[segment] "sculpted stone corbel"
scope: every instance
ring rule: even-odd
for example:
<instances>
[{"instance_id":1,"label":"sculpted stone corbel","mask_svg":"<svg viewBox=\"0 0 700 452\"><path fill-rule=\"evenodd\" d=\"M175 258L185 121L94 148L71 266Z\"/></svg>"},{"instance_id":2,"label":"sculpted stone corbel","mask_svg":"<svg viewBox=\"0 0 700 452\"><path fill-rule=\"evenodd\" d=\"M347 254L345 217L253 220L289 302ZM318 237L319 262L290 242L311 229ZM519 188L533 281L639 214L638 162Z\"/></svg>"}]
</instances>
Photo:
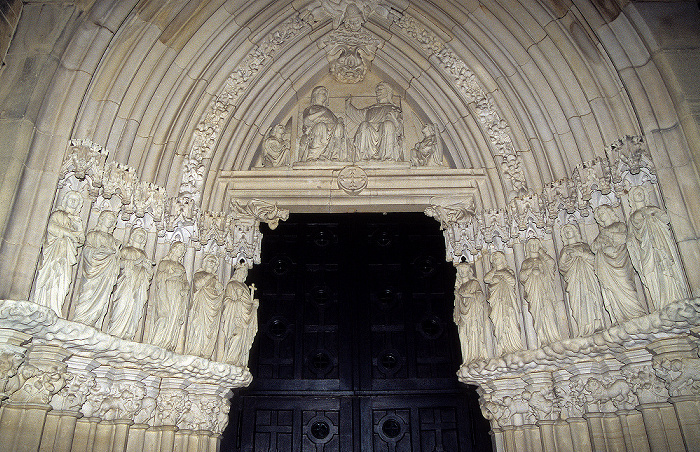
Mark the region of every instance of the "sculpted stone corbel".
<instances>
[{"instance_id":1,"label":"sculpted stone corbel","mask_svg":"<svg viewBox=\"0 0 700 452\"><path fill-rule=\"evenodd\" d=\"M557 398L562 419L573 418L582 418L585 411L586 396L585 395L585 385L583 379L576 378L574 379L568 379L557 382L554 386L554 394Z\"/></svg>"},{"instance_id":2,"label":"sculpted stone corbel","mask_svg":"<svg viewBox=\"0 0 700 452\"><path fill-rule=\"evenodd\" d=\"M649 404L660 403L668 401L670 395L663 380L656 375L654 368L650 365L646 365L638 368L632 368L624 370L623 374L631 386L638 399L641 404Z\"/></svg>"},{"instance_id":3,"label":"sculpted stone corbel","mask_svg":"<svg viewBox=\"0 0 700 452\"><path fill-rule=\"evenodd\" d=\"M657 179L655 167L649 150L643 137L626 135L609 146L606 151L609 160L611 177L617 191L622 192L626 186L638 186L647 182L656 183Z\"/></svg>"},{"instance_id":4,"label":"sculpted stone corbel","mask_svg":"<svg viewBox=\"0 0 700 452\"><path fill-rule=\"evenodd\" d=\"M160 391L156 399L155 418L155 424L159 426L180 426L182 420L189 411L192 404L189 393L181 389L165 389Z\"/></svg>"},{"instance_id":5,"label":"sculpted stone corbel","mask_svg":"<svg viewBox=\"0 0 700 452\"><path fill-rule=\"evenodd\" d=\"M6 383L5 390L8 395L8 402L17 404L28 403L48 404L53 396L66 385L66 365L64 361L71 354L60 347L45 345L34 345L29 350L26 358L18 368L16 374Z\"/></svg>"},{"instance_id":6,"label":"sculpted stone corbel","mask_svg":"<svg viewBox=\"0 0 700 452\"><path fill-rule=\"evenodd\" d=\"M446 254L446 261L458 264L464 260L472 262L483 246L483 238L482 229L475 211L474 200L470 198L462 200L450 200L444 203L433 203L426 208L425 212L427 216L435 218L439 222L445 238Z\"/></svg>"},{"instance_id":7,"label":"sculpted stone corbel","mask_svg":"<svg viewBox=\"0 0 700 452\"><path fill-rule=\"evenodd\" d=\"M195 430L204 430L219 434L224 430L228 422L228 413L230 409L230 403L221 396L198 396L196 400L189 404L189 409L186 410L177 425L180 428Z\"/></svg>"},{"instance_id":8,"label":"sculpted stone corbel","mask_svg":"<svg viewBox=\"0 0 700 452\"><path fill-rule=\"evenodd\" d=\"M266 222L272 230L278 226L280 220L285 221L289 216L289 210L281 209L275 204L271 204L265 201L254 199L242 204L239 200L231 200L230 207L228 232L226 249L239 263L242 258L251 267L253 263L260 263L260 258L262 235L259 229L260 222Z\"/></svg>"},{"instance_id":9,"label":"sculpted stone corbel","mask_svg":"<svg viewBox=\"0 0 700 452\"><path fill-rule=\"evenodd\" d=\"M620 410L630 410L636 408L639 403L637 397L628 381L621 376L618 378L610 376L591 376L584 382L584 393L586 396L586 406L588 412L614 412Z\"/></svg>"},{"instance_id":10,"label":"sculpted stone corbel","mask_svg":"<svg viewBox=\"0 0 700 452\"><path fill-rule=\"evenodd\" d=\"M671 397L693 396L697 397L700 393L700 359L682 357L684 358L665 358L654 361L654 370L657 376L664 380Z\"/></svg>"},{"instance_id":11,"label":"sculpted stone corbel","mask_svg":"<svg viewBox=\"0 0 700 452\"><path fill-rule=\"evenodd\" d=\"M79 412L86 401L89 394L91 394L97 387L95 376L89 373L67 373L66 378L66 385L52 397L50 404L54 410Z\"/></svg>"}]
</instances>

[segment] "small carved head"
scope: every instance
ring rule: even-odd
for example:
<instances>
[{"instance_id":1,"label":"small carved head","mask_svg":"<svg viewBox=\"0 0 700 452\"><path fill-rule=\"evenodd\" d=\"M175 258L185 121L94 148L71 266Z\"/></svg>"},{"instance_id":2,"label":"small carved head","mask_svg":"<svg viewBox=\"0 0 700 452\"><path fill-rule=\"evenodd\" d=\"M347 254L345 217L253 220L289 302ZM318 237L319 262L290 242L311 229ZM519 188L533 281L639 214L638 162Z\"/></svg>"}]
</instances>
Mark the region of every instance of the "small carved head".
<instances>
[{"instance_id":1,"label":"small carved head","mask_svg":"<svg viewBox=\"0 0 700 452\"><path fill-rule=\"evenodd\" d=\"M611 206L604 204L596 208L594 212L594 217L599 226L609 226L618 220L617 216Z\"/></svg>"},{"instance_id":2,"label":"small carved head","mask_svg":"<svg viewBox=\"0 0 700 452\"><path fill-rule=\"evenodd\" d=\"M104 210L98 215L97 225L96 229L106 232L112 233L116 227L117 219L115 212L108 210Z\"/></svg>"},{"instance_id":3,"label":"small carved head","mask_svg":"<svg viewBox=\"0 0 700 452\"><path fill-rule=\"evenodd\" d=\"M496 251L491 254L490 261L494 269L498 270L505 269L507 266L506 258L505 254L501 251Z\"/></svg>"},{"instance_id":4,"label":"small carved head","mask_svg":"<svg viewBox=\"0 0 700 452\"><path fill-rule=\"evenodd\" d=\"M393 90L389 84L385 82L379 82L376 87L376 98L379 103L391 103L393 95Z\"/></svg>"},{"instance_id":5,"label":"small carved head","mask_svg":"<svg viewBox=\"0 0 700 452\"><path fill-rule=\"evenodd\" d=\"M358 6L355 3L351 3L347 6L342 22L350 30L354 32L359 31L362 26L364 22L364 18L362 12Z\"/></svg>"},{"instance_id":6,"label":"small carved head","mask_svg":"<svg viewBox=\"0 0 700 452\"><path fill-rule=\"evenodd\" d=\"M566 246L567 245L575 243L578 243L582 241L580 232L576 224L566 224L561 227L561 232L562 240Z\"/></svg>"},{"instance_id":7,"label":"small carved head","mask_svg":"<svg viewBox=\"0 0 700 452\"><path fill-rule=\"evenodd\" d=\"M645 206L647 202L647 194L645 189L641 186L635 186L629 190L629 203L631 208L635 210Z\"/></svg>"},{"instance_id":8,"label":"small carved head","mask_svg":"<svg viewBox=\"0 0 700 452\"><path fill-rule=\"evenodd\" d=\"M168 255L171 259L175 261L179 261L183 258L186 251L186 247L183 242L177 241L172 243Z\"/></svg>"},{"instance_id":9,"label":"small carved head","mask_svg":"<svg viewBox=\"0 0 700 452\"><path fill-rule=\"evenodd\" d=\"M317 86L312 90L311 95L311 104L314 105L328 106L328 96L329 98L328 89L324 86Z\"/></svg>"},{"instance_id":10,"label":"small carved head","mask_svg":"<svg viewBox=\"0 0 700 452\"><path fill-rule=\"evenodd\" d=\"M137 227L132 230L130 235L128 245L136 247L134 248L143 249L147 241L147 235L146 230L140 227Z\"/></svg>"},{"instance_id":11,"label":"small carved head","mask_svg":"<svg viewBox=\"0 0 700 452\"><path fill-rule=\"evenodd\" d=\"M541 241L537 238L532 238L528 239L526 243L525 247L526 257L538 257L540 253L542 246Z\"/></svg>"},{"instance_id":12,"label":"small carved head","mask_svg":"<svg viewBox=\"0 0 700 452\"><path fill-rule=\"evenodd\" d=\"M74 190L71 190L64 195L60 208L71 215L75 215L79 214L82 208L83 200L82 195L78 192Z\"/></svg>"},{"instance_id":13,"label":"small carved head","mask_svg":"<svg viewBox=\"0 0 700 452\"><path fill-rule=\"evenodd\" d=\"M217 273L219 265L219 260L215 255L211 254L206 254L203 259L202 264L202 268L210 273Z\"/></svg>"}]
</instances>

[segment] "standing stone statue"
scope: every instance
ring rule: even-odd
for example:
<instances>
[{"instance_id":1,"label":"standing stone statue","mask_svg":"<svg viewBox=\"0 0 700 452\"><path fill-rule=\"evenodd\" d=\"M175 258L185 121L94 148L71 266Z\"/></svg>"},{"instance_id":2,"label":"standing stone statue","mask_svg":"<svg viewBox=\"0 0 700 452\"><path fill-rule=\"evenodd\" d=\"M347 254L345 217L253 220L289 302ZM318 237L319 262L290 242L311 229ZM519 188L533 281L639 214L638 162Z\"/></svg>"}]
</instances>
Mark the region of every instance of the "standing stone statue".
<instances>
[{"instance_id":1,"label":"standing stone statue","mask_svg":"<svg viewBox=\"0 0 700 452\"><path fill-rule=\"evenodd\" d=\"M263 155L263 167L280 167L288 164L289 154L291 146L291 136L284 124L275 124L267 133L262 143Z\"/></svg>"},{"instance_id":2,"label":"standing stone statue","mask_svg":"<svg viewBox=\"0 0 700 452\"><path fill-rule=\"evenodd\" d=\"M49 217L45 241L42 250L42 258L35 284L35 291L33 297L33 302L53 309L59 317L63 317L62 311L70 286L72 275L72 268L77 262L77 250L85 240L83 224L79 215L83 202L82 195L76 191L69 191L63 198L59 209L55 210Z\"/></svg>"},{"instance_id":3,"label":"standing stone statue","mask_svg":"<svg viewBox=\"0 0 700 452\"><path fill-rule=\"evenodd\" d=\"M578 227L573 224L567 224L561 227L561 234L564 245L559 255L559 269L566 282L566 290L569 295L569 302L573 324L578 336L586 336L603 329L606 325L606 321L602 295L598 279L595 274L595 256L588 245L583 242Z\"/></svg>"},{"instance_id":4,"label":"standing stone statue","mask_svg":"<svg viewBox=\"0 0 700 452\"><path fill-rule=\"evenodd\" d=\"M311 92L311 105L305 109L302 115L302 132L299 149L299 161L338 160L346 159L345 133L343 123L328 107L329 94L327 88L323 86L317 86Z\"/></svg>"},{"instance_id":5,"label":"standing stone statue","mask_svg":"<svg viewBox=\"0 0 700 452\"><path fill-rule=\"evenodd\" d=\"M217 275L219 265L217 256L208 254L203 257L202 268L194 274L192 303L188 318L185 346L185 353L211 359L215 348L221 315L223 287Z\"/></svg>"},{"instance_id":6,"label":"standing stone statue","mask_svg":"<svg viewBox=\"0 0 700 452\"><path fill-rule=\"evenodd\" d=\"M121 271L115 290L107 333L128 340L134 340L144 317L144 309L148 296L148 290L153 273L153 263L148 259L144 250L147 239L147 232L142 228L134 228L131 233L128 243L120 250L120 263Z\"/></svg>"},{"instance_id":7,"label":"standing stone statue","mask_svg":"<svg viewBox=\"0 0 700 452\"><path fill-rule=\"evenodd\" d=\"M627 246L632 262L649 294L649 306L652 311L658 310L675 301L690 297L688 291L680 264L680 257L676 249L675 242L671 236L670 219L667 213L658 207L648 203L646 190L641 185L631 189L629 193L630 205L633 211L628 220L628 235Z\"/></svg>"},{"instance_id":8,"label":"standing stone statue","mask_svg":"<svg viewBox=\"0 0 700 452\"><path fill-rule=\"evenodd\" d=\"M109 305L109 300L115 285L119 271L119 257L120 243L113 235L117 220L116 213L106 210L101 212L98 218L96 227L87 233L83 254L83 272L81 289L75 305L74 320L101 330L102 326Z\"/></svg>"},{"instance_id":9,"label":"standing stone statue","mask_svg":"<svg viewBox=\"0 0 700 452\"><path fill-rule=\"evenodd\" d=\"M458 333L460 339L463 363L467 364L475 360L488 358L486 342L488 315L489 308L483 291L478 281L474 277L474 273L469 263L463 262L456 265L457 271L455 286L455 297L454 320L458 327Z\"/></svg>"},{"instance_id":10,"label":"standing stone statue","mask_svg":"<svg viewBox=\"0 0 700 452\"><path fill-rule=\"evenodd\" d=\"M362 109L356 108L352 103L352 97L346 99L345 107L348 117L359 124L355 134L353 147L355 154L359 160L404 161L403 142L404 136L402 110L392 103L393 91L389 84L381 81L376 87L376 104Z\"/></svg>"},{"instance_id":11,"label":"standing stone statue","mask_svg":"<svg viewBox=\"0 0 700 452\"><path fill-rule=\"evenodd\" d=\"M484 281L489 285L490 293L488 300L491 307L491 319L493 323L496 340L496 352L498 356L525 349L521 334L521 314L518 297L515 292L516 279L514 273L508 266L505 254L499 250L491 255L491 269L484 277Z\"/></svg>"},{"instance_id":12,"label":"standing stone statue","mask_svg":"<svg viewBox=\"0 0 700 452\"><path fill-rule=\"evenodd\" d=\"M422 128L423 139L415 145L411 152L411 162L413 166L445 166L441 140L439 139L437 125L433 124L427 124Z\"/></svg>"},{"instance_id":13,"label":"standing stone statue","mask_svg":"<svg viewBox=\"0 0 700 452\"><path fill-rule=\"evenodd\" d=\"M144 336L144 341L171 351L175 351L183 336L189 307L188 299L189 293L189 284L185 268L181 263L186 251L185 245L181 241L177 241L172 244L168 253L159 263L154 280L153 298L149 303L147 321Z\"/></svg>"},{"instance_id":14,"label":"standing stone statue","mask_svg":"<svg viewBox=\"0 0 700 452\"><path fill-rule=\"evenodd\" d=\"M232 277L225 289L223 301L223 308L217 354L217 360L236 366L247 367L249 358L249 354L253 341L258 330L257 313L259 302L254 296L255 285L248 287L245 283L248 273L248 269L244 263L236 268Z\"/></svg>"},{"instance_id":15,"label":"standing stone statue","mask_svg":"<svg viewBox=\"0 0 700 452\"><path fill-rule=\"evenodd\" d=\"M555 271L554 260L543 247L539 239L531 238L526 242L525 249L526 258L522 263L520 274L520 281L524 285L525 295L533 320L539 346L545 345L562 340L557 324L555 307L556 301L556 295L554 283Z\"/></svg>"},{"instance_id":16,"label":"standing stone statue","mask_svg":"<svg viewBox=\"0 0 700 452\"><path fill-rule=\"evenodd\" d=\"M607 205L601 205L594 212L595 219L599 226L600 232L591 245L591 249L595 254L595 263L596 273L601 285L604 305L614 323L620 323L646 314L645 308L638 299L633 276L633 270L626 244L627 238L627 229L624 223L620 221L612 208Z\"/></svg>"}]
</instances>

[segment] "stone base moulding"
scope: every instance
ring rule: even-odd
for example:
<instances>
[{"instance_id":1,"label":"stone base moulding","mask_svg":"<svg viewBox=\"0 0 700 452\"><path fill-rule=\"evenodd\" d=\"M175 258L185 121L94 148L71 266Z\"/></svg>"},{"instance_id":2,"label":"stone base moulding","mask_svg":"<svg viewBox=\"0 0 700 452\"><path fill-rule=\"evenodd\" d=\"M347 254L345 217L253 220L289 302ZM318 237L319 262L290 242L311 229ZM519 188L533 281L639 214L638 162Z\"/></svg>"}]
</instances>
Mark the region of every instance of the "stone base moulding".
<instances>
[{"instance_id":1,"label":"stone base moulding","mask_svg":"<svg viewBox=\"0 0 700 452\"><path fill-rule=\"evenodd\" d=\"M678 301L649 315L631 320L590 336L560 341L536 350L525 350L489 360L476 361L462 367L458 373L460 381L479 386L482 413L490 420L497 451L523 450L523 444L529 444L526 450L627 451L695 451L700 441L700 360L698 352L700 341L700 298Z\"/></svg>"},{"instance_id":2,"label":"stone base moulding","mask_svg":"<svg viewBox=\"0 0 700 452\"><path fill-rule=\"evenodd\" d=\"M232 389L248 386L253 379L248 369L210 361L203 358L176 354L152 345L127 341L102 333L91 327L59 318L52 310L27 301L0 300L0 436L3 450L100 451L142 451L150 450L173 451L214 451L218 449L220 436L228 421L229 398Z\"/></svg>"}]
</instances>

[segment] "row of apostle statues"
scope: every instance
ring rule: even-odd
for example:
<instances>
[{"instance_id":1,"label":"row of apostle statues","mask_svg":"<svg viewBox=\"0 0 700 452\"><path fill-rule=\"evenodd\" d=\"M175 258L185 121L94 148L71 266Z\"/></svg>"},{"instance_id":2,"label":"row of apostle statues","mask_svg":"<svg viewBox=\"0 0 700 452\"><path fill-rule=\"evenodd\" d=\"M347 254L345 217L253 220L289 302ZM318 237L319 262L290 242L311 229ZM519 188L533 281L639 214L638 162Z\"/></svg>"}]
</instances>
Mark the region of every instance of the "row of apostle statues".
<instances>
[{"instance_id":1,"label":"row of apostle statues","mask_svg":"<svg viewBox=\"0 0 700 452\"><path fill-rule=\"evenodd\" d=\"M565 339L557 313L557 267L563 278L563 287L568 296L568 318L575 336L587 336L611 326L642 316L690 296L667 213L648 201L646 189L640 186L631 189L629 195L631 211L627 223L621 221L612 206L602 205L595 209L594 216L600 232L590 245L583 241L577 224L569 223L561 227L562 246L557 263L547 251L539 238L531 238L525 244L525 255L517 278L502 250L490 254L490 269L482 278L488 289L487 297L468 262L457 263L454 321L458 326L464 364L526 349L523 309L516 287L518 279L522 286L525 303L531 316L535 338L531 338L538 347ZM647 297L638 293L634 274L638 275ZM495 345L491 354L488 345L492 339Z\"/></svg>"},{"instance_id":2,"label":"row of apostle statues","mask_svg":"<svg viewBox=\"0 0 700 452\"><path fill-rule=\"evenodd\" d=\"M249 351L257 331L257 301L254 297L254 286L244 284L249 270L243 261L236 265L232 276L224 288L218 277L219 259L212 254L204 254L201 268L194 273L191 285L182 261L187 249L183 242L176 241L154 271L155 264L144 251L148 236L144 228L134 227L125 245L114 237L117 215L108 209L100 212L95 227L85 234L80 216L83 199L80 193L71 190L63 198L61 205L50 215L32 300L36 303L54 310L59 317L65 317L127 340L137 340L143 331L143 341L174 352L181 352L240 366L247 366ZM74 266L80 262L71 309L67 306Z\"/></svg>"},{"instance_id":3,"label":"row of apostle statues","mask_svg":"<svg viewBox=\"0 0 700 452\"><path fill-rule=\"evenodd\" d=\"M404 148L404 125L402 109L393 102L393 91L390 85L381 81L376 87L376 103L360 109L354 105L352 96L346 97L344 113L348 123L334 113L329 107L329 90L324 86L317 86L311 91L311 105L303 110L301 118L301 132L296 161L301 162L322 162L326 161L355 162L361 161L394 162L409 162L414 166L444 166L444 156L436 125L428 124L422 129L423 137L406 155ZM284 166L291 163L291 135L284 125L278 124L270 128L262 143L263 155L262 160L263 166L270 167ZM349 130L354 130L354 134L349 135Z\"/></svg>"}]
</instances>

